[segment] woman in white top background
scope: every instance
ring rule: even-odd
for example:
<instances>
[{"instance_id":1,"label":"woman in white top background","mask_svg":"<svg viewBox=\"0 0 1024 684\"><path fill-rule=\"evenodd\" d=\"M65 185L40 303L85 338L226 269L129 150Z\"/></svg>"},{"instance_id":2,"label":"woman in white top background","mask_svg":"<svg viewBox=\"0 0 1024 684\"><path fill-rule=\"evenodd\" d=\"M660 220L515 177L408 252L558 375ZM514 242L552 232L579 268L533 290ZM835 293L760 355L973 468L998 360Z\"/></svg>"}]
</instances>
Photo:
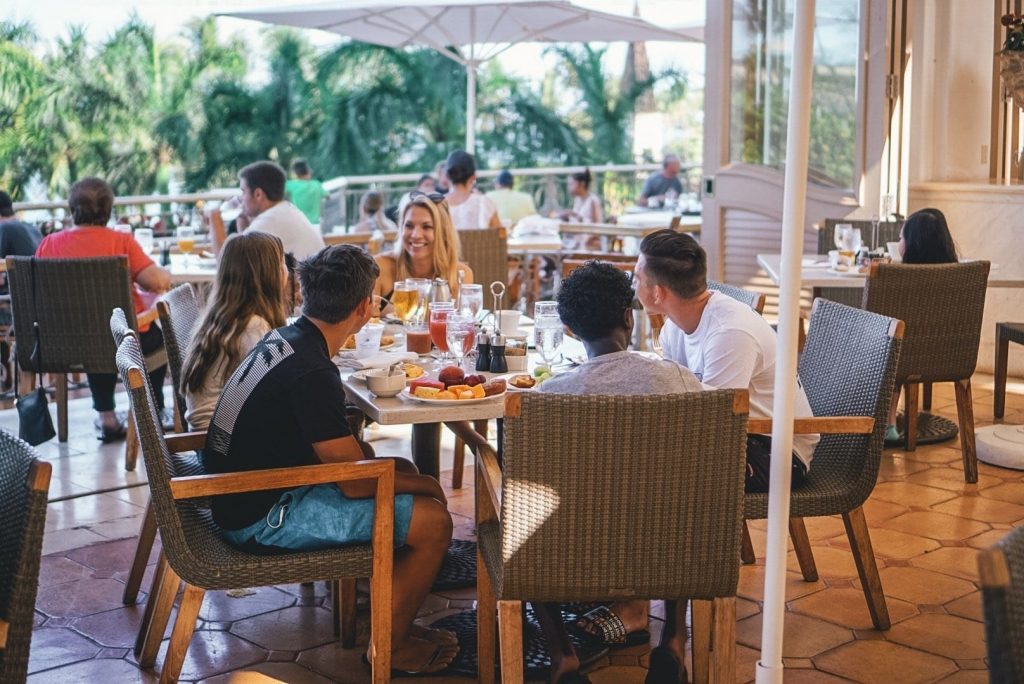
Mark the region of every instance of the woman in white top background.
<instances>
[{"instance_id":1,"label":"woman in white top background","mask_svg":"<svg viewBox=\"0 0 1024 684\"><path fill-rule=\"evenodd\" d=\"M588 167L584 171L571 174L568 180L568 191L573 200L573 205L571 210L562 213L561 218L566 221L585 223L603 223L604 217L601 198L589 190L593 179Z\"/></svg>"},{"instance_id":2,"label":"woman in white top background","mask_svg":"<svg viewBox=\"0 0 1024 684\"><path fill-rule=\"evenodd\" d=\"M222 249L215 284L208 303L194 331L182 372L182 392L186 401L186 419L192 429L203 430L207 428L226 381L251 349L271 330L286 325L285 287L287 278L283 245L279 237L258 231L246 232L229 236Z\"/></svg>"},{"instance_id":3,"label":"woman in white top background","mask_svg":"<svg viewBox=\"0 0 1024 684\"><path fill-rule=\"evenodd\" d=\"M474 157L463 150L456 150L449 155L446 164L446 173L451 187L446 197L452 221L456 230L469 229L500 228L501 224L495 203L483 194L474 190L476 179L476 170Z\"/></svg>"}]
</instances>

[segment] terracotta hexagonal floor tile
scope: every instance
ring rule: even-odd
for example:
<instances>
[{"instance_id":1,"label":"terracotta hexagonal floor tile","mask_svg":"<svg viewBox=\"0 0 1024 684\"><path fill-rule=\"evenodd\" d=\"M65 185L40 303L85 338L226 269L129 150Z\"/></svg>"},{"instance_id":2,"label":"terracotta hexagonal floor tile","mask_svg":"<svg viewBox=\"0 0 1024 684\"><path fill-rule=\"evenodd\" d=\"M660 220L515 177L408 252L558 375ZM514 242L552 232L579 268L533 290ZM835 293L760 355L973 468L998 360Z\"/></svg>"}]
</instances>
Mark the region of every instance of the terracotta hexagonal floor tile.
<instances>
[{"instance_id":1,"label":"terracotta hexagonal floor tile","mask_svg":"<svg viewBox=\"0 0 1024 684\"><path fill-rule=\"evenodd\" d=\"M137 539L130 538L113 542L98 544L75 550L66 554L68 558L102 573L108 576L114 572L130 568L137 545Z\"/></svg>"},{"instance_id":2,"label":"terracotta hexagonal floor tile","mask_svg":"<svg viewBox=\"0 0 1024 684\"><path fill-rule=\"evenodd\" d=\"M814 546L812 550L815 563L819 576L825 578L852 578L858 575L852 553L848 549L822 546ZM790 551L787 557L787 568L794 572L799 572L799 566L795 552Z\"/></svg>"},{"instance_id":3,"label":"terracotta hexagonal floor tile","mask_svg":"<svg viewBox=\"0 0 1024 684\"><path fill-rule=\"evenodd\" d=\"M906 684L932 682L941 676L955 672L958 668L951 660L912 649L883 640L859 640L840 647L814 659L819 669L866 684L889 684L899 682Z\"/></svg>"},{"instance_id":4,"label":"terracotta hexagonal floor tile","mask_svg":"<svg viewBox=\"0 0 1024 684\"><path fill-rule=\"evenodd\" d=\"M267 652L238 637L226 632L198 630L194 634L188 649L179 679L184 680L201 680L219 674L242 669L266 660ZM157 663L164 664L169 640L164 640L157 658Z\"/></svg>"},{"instance_id":5,"label":"terracotta hexagonal floor tile","mask_svg":"<svg viewBox=\"0 0 1024 684\"><path fill-rule=\"evenodd\" d=\"M930 467L928 464L910 460L904 458L895 452L887 452L883 457L880 464L879 477L882 481L895 480L902 480L911 474Z\"/></svg>"},{"instance_id":6,"label":"terracotta hexagonal floor tile","mask_svg":"<svg viewBox=\"0 0 1024 684\"><path fill-rule=\"evenodd\" d=\"M959 497L932 506L932 510L975 520L993 523L1010 523L1024 519L1024 505L987 498L983 496L972 496L970 497Z\"/></svg>"},{"instance_id":7,"label":"terracotta hexagonal floor tile","mask_svg":"<svg viewBox=\"0 0 1024 684\"><path fill-rule=\"evenodd\" d=\"M966 540L966 543L973 548L978 549L984 549L993 545L1008 534L1010 530L1004 529L993 529L970 538Z\"/></svg>"},{"instance_id":8,"label":"terracotta hexagonal floor tile","mask_svg":"<svg viewBox=\"0 0 1024 684\"><path fill-rule=\"evenodd\" d=\"M60 555L43 556L40 561L39 582L39 589L71 581L91 577L92 569Z\"/></svg>"},{"instance_id":9,"label":"terracotta hexagonal floor tile","mask_svg":"<svg viewBox=\"0 0 1024 684\"><path fill-rule=\"evenodd\" d=\"M884 521L897 516L909 510L906 503L894 503L880 499L870 498L863 506L864 512L869 525L878 525Z\"/></svg>"},{"instance_id":10,"label":"terracotta hexagonal floor tile","mask_svg":"<svg viewBox=\"0 0 1024 684\"><path fill-rule=\"evenodd\" d=\"M285 682L289 684L329 684L333 681L295 663L289 662L265 662L245 668L244 673L258 673L270 678L274 681ZM228 684L233 681L240 684L239 680L244 681L240 672L220 675L204 680L202 684Z\"/></svg>"},{"instance_id":11,"label":"terracotta hexagonal floor tile","mask_svg":"<svg viewBox=\"0 0 1024 684\"><path fill-rule=\"evenodd\" d=\"M760 657L760 652L739 644L736 647L736 682L750 682L755 678L756 672L756 665ZM690 675L692 678L692 669Z\"/></svg>"},{"instance_id":12,"label":"terracotta hexagonal floor tile","mask_svg":"<svg viewBox=\"0 0 1024 684\"><path fill-rule=\"evenodd\" d=\"M155 684L159 679L159 675L152 671L143 671L134 664L124 660L108 659L95 659L77 663L37 674L28 678L30 684L42 684L46 682L82 683L91 682L115 682L119 684Z\"/></svg>"},{"instance_id":13,"label":"terracotta hexagonal floor tile","mask_svg":"<svg viewBox=\"0 0 1024 684\"><path fill-rule=\"evenodd\" d=\"M123 584L112 579L96 579L88 578L72 583L55 586L37 595L36 608L50 617L78 617L107 611L122 606Z\"/></svg>"},{"instance_id":14,"label":"terracotta hexagonal floor tile","mask_svg":"<svg viewBox=\"0 0 1024 684\"><path fill-rule=\"evenodd\" d=\"M872 547L877 557L905 560L922 554L928 551L939 548L940 544L934 540L920 536L883 528L872 528L870 532ZM844 539L831 541L837 548L849 549L849 541Z\"/></svg>"},{"instance_id":15,"label":"terracotta hexagonal floor tile","mask_svg":"<svg viewBox=\"0 0 1024 684\"><path fill-rule=\"evenodd\" d=\"M953 466L954 461L959 462L962 458L959 451L954 452L941 446L931 446L931 448L921 448L920 446L914 451L900 451L901 456L908 460L935 466Z\"/></svg>"},{"instance_id":16,"label":"terracotta hexagonal floor tile","mask_svg":"<svg viewBox=\"0 0 1024 684\"><path fill-rule=\"evenodd\" d=\"M813 541L818 541L842 535L845 536L845 526L840 516L823 516L807 518L804 519L809 539Z\"/></svg>"},{"instance_id":17,"label":"terracotta hexagonal floor tile","mask_svg":"<svg viewBox=\"0 0 1024 684\"><path fill-rule=\"evenodd\" d=\"M872 493L872 499L878 499L904 505L930 505L953 498L956 495L946 490L902 481L900 482L887 482L876 485Z\"/></svg>"},{"instance_id":18,"label":"terracotta hexagonal floor tile","mask_svg":"<svg viewBox=\"0 0 1024 684\"><path fill-rule=\"evenodd\" d=\"M607 667L596 670L588 675L589 680L594 684L642 684L645 680L647 670L639 667L629 667L612 665Z\"/></svg>"},{"instance_id":19,"label":"terracotta hexagonal floor tile","mask_svg":"<svg viewBox=\"0 0 1024 684\"><path fill-rule=\"evenodd\" d=\"M891 567L880 570L880 577L885 595L907 601L916 605L925 604L944 604L974 591L975 587L973 583L946 575L914 567ZM854 584L859 588L861 583L857 580Z\"/></svg>"},{"instance_id":20,"label":"terracotta hexagonal floor tile","mask_svg":"<svg viewBox=\"0 0 1024 684\"><path fill-rule=\"evenodd\" d=\"M1013 503L1019 503L1024 501L1024 482L1006 482L995 486L985 489L981 495L984 498L993 499Z\"/></svg>"},{"instance_id":21,"label":"terracotta hexagonal floor tile","mask_svg":"<svg viewBox=\"0 0 1024 684\"><path fill-rule=\"evenodd\" d=\"M207 592L199 615L200 619L224 622L233 622L264 613L285 608L294 605L297 599L294 595L280 591L273 587L260 587L248 590L242 595L231 596L227 592L217 591Z\"/></svg>"},{"instance_id":22,"label":"terracotta hexagonal floor tile","mask_svg":"<svg viewBox=\"0 0 1024 684\"><path fill-rule=\"evenodd\" d=\"M340 643L331 643L300 653L296 662L321 674L333 680L338 680L343 673L347 673L345 681L369 681L370 675L370 669L362 663L361 657L366 651L366 638L357 640L357 647L350 649L341 648Z\"/></svg>"},{"instance_id":23,"label":"terracotta hexagonal floor tile","mask_svg":"<svg viewBox=\"0 0 1024 684\"><path fill-rule=\"evenodd\" d=\"M294 651L310 649L335 640L331 612L312 607L302 607L295 606L234 622L230 629L232 633L267 649Z\"/></svg>"},{"instance_id":24,"label":"terracotta hexagonal floor tile","mask_svg":"<svg viewBox=\"0 0 1024 684\"><path fill-rule=\"evenodd\" d=\"M874 628L863 592L859 589L849 588L829 588L791 603L791 610L804 615L821 619L850 629L867 630ZM896 623L917 614L917 610L912 604L888 596L886 601L891 623Z\"/></svg>"},{"instance_id":25,"label":"terracotta hexagonal floor tile","mask_svg":"<svg viewBox=\"0 0 1024 684\"><path fill-rule=\"evenodd\" d=\"M938 681L938 684L989 684L990 680L988 670L962 670Z\"/></svg>"},{"instance_id":26,"label":"terracotta hexagonal floor tile","mask_svg":"<svg viewBox=\"0 0 1024 684\"><path fill-rule=\"evenodd\" d=\"M738 590L738 596L754 601L761 601L763 594L765 569L763 565L753 565L749 566L741 566ZM799 573L787 572L786 581L786 599L790 600L819 591L825 587L824 581L814 582L805 582Z\"/></svg>"},{"instance_id":27,"label":"terracotta hexagonal floor tile","mask_svg":"<svg viewBox=\"0 0 1024 684\"><path fill-rule=\"evenodd\" d=\"M28 669L29 674L93 658L101 648L79 634L70 629L62 628L48 628L44 627L34 631L32 635Z\"/></svg>"},{"instance_id":28,"label":"terracotta hexagonal floor tile","mask_svg":"<svg viewBox=\"0 0 1024 684\"><path fill-rule=\"evenodd\" d=\"M810 658L852 640L854 636L851 630L824 621L798 614L789 613L785 616L783 656L789 658ZM758 614L737 623L737 641L752 649L759 649L761 642L762 616Z\"/></svg>"},{"instance_id":29,"label":"terracotta hexagonal floor tile","mask_svg":"<svg viewBox=\"0 0 1024 684\"><path fill-rule=\"evenodd\" d=\"M993 477L983 478L979 477L978 484L967 484L964 480L962 468L936 467L909 475L906 480L911 483L943 489L958 493L973 491L979 491L985 488L1000 484L1002 481Z\"/></svg>"},{"instance_id":30,"label":"terracotta hexagonal floor tile","mask_svg":"<svg viewBox=\"0 0 1024 684\"><path fill-rule=\"evenodd\" d=\"M785 684L849 684L849 680L831 675L827 673L811 669L793 669L787 668L784 677Z\"/></svg>"},{"instance_id":31,"label":"terracotta hexagonal floor tile","mask_svg":"<svg viewBox=\"0 0 1024 684\"><path fill-rule=\"evenodd\" d=\"M983 624L956 616L936 613L926 613L908 619L892 627L886 636L889 640L909 647L954 659L980 659L985 657L986 653Z\"/></svg>"},{"instance_id":32,"label":"terracotta hexagonal floor tile","mask_svg":"<svg viewBox=\"0 0 1024 684\"><path fill-rule=\"evenodd\" d=\"M951 614L979 622L984 622L984 615L981 596L980 592L977 591L945 604L945 609Z\"/></svg>"},{"instance_id":33,"label":"terracotta hexagonal floor tile","mask_svg":"<svg viewBox=\"0 0 1024 684\"><path fill-rule=\"evenodd\" d=\"M133 648L144 610L143 604L127 607L123 606L117 609L75 619L71 625L76 631L88 637L102 646L113 648ZM169 637L176 614L176 609L168 621L164 637Z\"/></svg>"},{"instance_id":34,"label":"terracotta hexagonal floor tile","mask_svg":"<svg viewBox=\"0 0 1024 684\"><path fill-rule=\"evenodd\" d=\"M977 521L932 511L914 511L886 521L886 528L907 533L931 538L942 541L949 541L962 540L976 535L990 528L987 524Z\"/></svg>"},{"instance_id":35,"label":"terracotta hexagonal floor tile","mask_svg":"<svg viewBox=\"0 0 1024 684\"><path fill-rule=\"evenodd\" d=\"M977 560L978 550L970 547L944 547L922 555L911 560L911 565L970 580L976 580L978 576L977 567Z\"/></svg>"}]
</instances>

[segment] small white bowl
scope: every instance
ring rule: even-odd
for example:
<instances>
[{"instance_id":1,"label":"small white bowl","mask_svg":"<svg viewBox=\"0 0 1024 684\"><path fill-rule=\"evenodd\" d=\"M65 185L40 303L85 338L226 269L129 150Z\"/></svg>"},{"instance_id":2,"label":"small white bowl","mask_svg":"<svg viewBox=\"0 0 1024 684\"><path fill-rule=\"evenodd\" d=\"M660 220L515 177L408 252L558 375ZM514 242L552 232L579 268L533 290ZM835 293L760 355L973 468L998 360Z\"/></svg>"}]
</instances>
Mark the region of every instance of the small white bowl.
<instances>
[{"instance_id":1,"label":"small white bowl","mask_svg":"<svg viewBox=\"0 0 1024 684\"><path fill-rule=\"evenodd\" d=\"M406 386L406 377L404 371L399 370L397 373L389 376L387 368L367 370L365 374L367 386L370 392L376 396L382 398L387 398L397 396Z\"/></svg>"}]
</instances>

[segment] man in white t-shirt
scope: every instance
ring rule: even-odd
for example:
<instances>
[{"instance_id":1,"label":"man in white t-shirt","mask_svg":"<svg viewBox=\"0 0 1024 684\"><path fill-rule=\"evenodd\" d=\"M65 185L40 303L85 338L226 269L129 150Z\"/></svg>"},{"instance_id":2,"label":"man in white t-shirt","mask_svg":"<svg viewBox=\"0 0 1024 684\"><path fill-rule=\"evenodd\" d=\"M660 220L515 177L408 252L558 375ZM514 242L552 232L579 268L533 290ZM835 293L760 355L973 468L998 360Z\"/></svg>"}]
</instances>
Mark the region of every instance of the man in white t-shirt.
<instances>
[{"instance_id":1,"label":"man in white t-shirt","mask_svg":"<svg viewBox=\"0 0 1024 684\"><path fill-rule=\"evenodd\" d=\"M281 239L286 253L292 254L298 262L317 253L325 247L324 239L299 209L285 199L286 174L279 165L268 161L261 161L246 166L239 173L243 216L250 220L245 230L260 231L274 235Z\"/></svg>"},{"instance_id":2,"label":"man in white t-shirt","mask_svg":"<svg viewBox=\"0 0 1024 684\"><path fill-rule=\"evenodd\" d=\"M638 297L648 312L666 315L667 319L660 335L664 356L688 367L703 384L719 389L744 388L749 390L751 417L772 417L776 336L769 324L750 307L721 293L707 289L705 252L692 236L664 229L649 235L642 241L634 280ZM771 443L768 435L750 435L748 439L746 492L767 492ZM795 435L793 442L793 489L803 486L819 436L815 435ZM795 417L809 417L813 415L803 389L798 385L794 410Z\"/></svg>"}]
</instances>

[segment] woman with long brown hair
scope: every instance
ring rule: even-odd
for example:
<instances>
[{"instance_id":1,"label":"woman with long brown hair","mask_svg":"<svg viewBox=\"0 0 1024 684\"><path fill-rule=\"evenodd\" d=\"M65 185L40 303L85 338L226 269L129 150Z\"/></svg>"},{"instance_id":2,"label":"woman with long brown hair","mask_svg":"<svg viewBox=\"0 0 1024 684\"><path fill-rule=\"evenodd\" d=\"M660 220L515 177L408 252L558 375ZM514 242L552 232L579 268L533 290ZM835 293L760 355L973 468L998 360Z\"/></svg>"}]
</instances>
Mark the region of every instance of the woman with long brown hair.
<instances>
[{"instance_id":1,"label":"woman with long brown hair","mask_svg":"<svg viewBox=\"0 0 1024 684\"><path fill-rule=\"evenodd\" d=\"M284 249L280 239L267 233L247 231L229 237L222 249L215 284L206 308L193 334L192 342L183 368L182 391L187 404L186 420L193 429L206 429L225 382L248 352L271 330L286 325L285 290L287 279Z\"/></svg>"},{"instance_id":2,"label":"woman with long brown hair","mask_svg":"<svg viewBox=\"0 0 1024 684\"><path fill-rule=\"evenodd\" d=\"M453 295L457 294L458 272L463 271L463 283L473 283L473 273L467 264L459 261L459 247L458 236L453 226L445 197L435 193L428 194L416 191L410 194L409 199L402 207L399 225L400 232L392 254L381 254L375 258L381 270L375 288L375 293L387 299L391 296L395 283L410 277L425 278L443 278L448 281Z\"/></svg>"}]
</instances>

